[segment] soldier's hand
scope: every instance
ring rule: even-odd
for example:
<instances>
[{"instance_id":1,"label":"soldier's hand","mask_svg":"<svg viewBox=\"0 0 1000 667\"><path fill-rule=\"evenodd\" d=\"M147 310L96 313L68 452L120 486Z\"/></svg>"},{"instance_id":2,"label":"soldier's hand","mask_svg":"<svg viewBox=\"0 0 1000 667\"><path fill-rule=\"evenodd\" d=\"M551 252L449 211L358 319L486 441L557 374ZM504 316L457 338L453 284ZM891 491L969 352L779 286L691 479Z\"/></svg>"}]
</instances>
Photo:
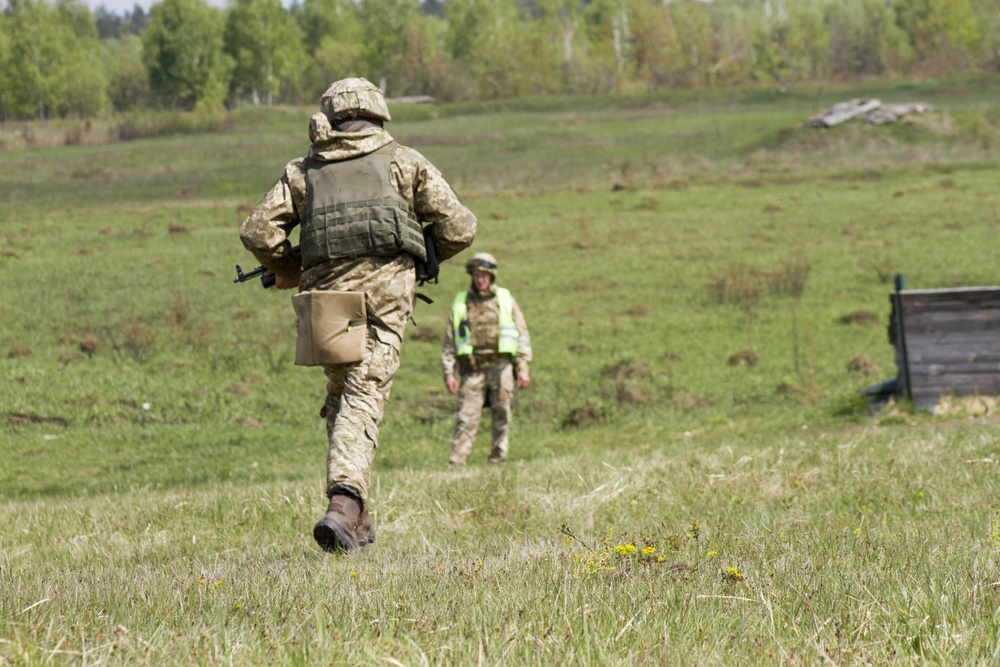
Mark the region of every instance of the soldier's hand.
<instances>
[{"instance_id":1,"label":"soldier's hand","mask_svg":"<svg viewBox=\"0 0 1000 667\"><path fill-rule=\"evenodd\" d=\"M297 273L293 278L287 278L279 275L275 275L275 288L281 290L293 289L298 288L300 281L301 273ZM273 272L267 271L264 275L273 275Z\"/></svg>"},{"instance_id":2,"label":"soldier's hand","mask_svg":"<svg viewBox=\"0 0 1000 667\"><path fill-rule=\"evenodd\" d=\"M458 383L457 379L453 376L449 376L445 379L445 383L448 391L452 394L456 394L458 389Z\"/></svg>"},{"instance_id":3,"label":"soldier's hand","mask_svg":"<svg viewBox=\"0 0 1000 667\"><path fill-rule=\"evenodd\" d=\"M517 378L517 387L521 389L525 389L529 387L530 383L530 375L526 372L521 374Z\"/></svg>"}]
</instances>

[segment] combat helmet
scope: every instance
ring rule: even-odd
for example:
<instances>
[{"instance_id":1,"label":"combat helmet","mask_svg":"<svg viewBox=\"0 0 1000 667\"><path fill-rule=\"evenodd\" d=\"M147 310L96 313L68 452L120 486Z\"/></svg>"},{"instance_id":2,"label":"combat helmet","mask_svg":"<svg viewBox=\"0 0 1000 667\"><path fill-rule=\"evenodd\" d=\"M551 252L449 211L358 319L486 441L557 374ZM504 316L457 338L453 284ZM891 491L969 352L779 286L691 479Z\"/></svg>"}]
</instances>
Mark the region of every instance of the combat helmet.
<instances>
[{"instance_id":1,"label":"combat helmet","mask_svg":"<svg viewBox=\"0 0 1000 667\"><path fill-rule=\"evenodd\" d=\"M497 276L497 262L493 255L484 252L480 252L472 256L466 263L466 270L470 275L475 271L480 271L489 274L495 283Z\"/></svg>"},{"instance_id":2,"label":"combat helmet","mask_svg":"<svg viewBox=\"0 0 1000 667\"><path fill-rule=\"evenodd\" d=\"M383 94L379 88L364 78L347 78L335 82L326 90L321 99L321 109L332 122L353 118L366 118L387 121L391 119Z\"/></svg>"}]
</instances>

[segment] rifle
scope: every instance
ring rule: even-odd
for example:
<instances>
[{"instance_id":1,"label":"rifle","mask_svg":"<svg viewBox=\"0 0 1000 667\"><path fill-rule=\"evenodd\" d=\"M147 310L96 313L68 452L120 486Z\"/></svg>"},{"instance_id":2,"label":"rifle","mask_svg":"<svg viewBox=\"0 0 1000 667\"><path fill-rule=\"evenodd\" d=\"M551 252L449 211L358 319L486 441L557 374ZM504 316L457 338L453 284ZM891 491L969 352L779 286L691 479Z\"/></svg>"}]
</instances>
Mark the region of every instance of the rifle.
<instances>
[{"instance_id":1,"label":"rifle","mask_svg":"<svg viewBox=\"0 0 1000 667\"><path fill-rule=\"evenodd\" d=\"M259 266L247 273L243 272L241 266L237 264L235 268L237 276L233 278L233 283L241 283L246 282L258 276L261 276L261 284L264 289L269 288L275 285L276 281L276 277L273 273L269 275L264 274L269 270L263 266ZM301 256L301 250L299 245L292 248L292 256Z\"/></svg>"},{"instance_id":2,"label":"rifle","mask_svg":"<svg viewBox=\"0 0 1000 667\"><path fill-rule=\"evenodd\" d=\"M431 225L427 225L422 228L427 257L426 261L415 257L416 278L420 287L429 282L437 285L440 266L436 253L436 246L431 231ZM263 266L259 266L248 272L244 272L240 265L236 265L236 275L233 279L233 283L240 283L247 282L260 275L262 288L269 288L275 285L276 279L275 275L264 275L269 270ZM292 251L293 255L300 256L301 252L300 246L293 246Z\"/></svg>"},{"instance_id":3,"label":"rifle","mask_svg":"<svg viewBox=\"0 0 1000 667\"><path fill-rule=\"evenodd\" d=\"M437 284L440 265L437 258L435 242L431 233L431 229L432 225L427 225L423 227L423 235L427 258L425 261L415 257L416 278L419 286L423 286L426 282Z\"/></svg>"}]
</instances>

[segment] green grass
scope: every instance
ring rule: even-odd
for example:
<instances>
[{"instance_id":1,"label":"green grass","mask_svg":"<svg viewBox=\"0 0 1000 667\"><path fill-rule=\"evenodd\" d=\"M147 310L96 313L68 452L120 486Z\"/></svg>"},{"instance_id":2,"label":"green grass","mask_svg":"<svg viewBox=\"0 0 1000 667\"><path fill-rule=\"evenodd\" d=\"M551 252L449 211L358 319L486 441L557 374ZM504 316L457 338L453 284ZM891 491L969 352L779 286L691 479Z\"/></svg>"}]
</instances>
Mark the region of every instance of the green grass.
<instances>
[{"instance_id":1,"label":"green grass","mask_svg":"<svg viewBox=\"0 0 1000 667\"><path fill-rule=\"evenodd\" d=\"M856 89L533 100L449 107L394 108L393 135L433 159L481 220L475 248L498 255L501 283L513 290L529 322L536 356L531 389L517 394L509 465L490 468L485 431L465 472L445 471L454 405L439 379L439 346L450 296L466 282L459 259L444 265L441 284L423 289L436 303L418 303L382 430L371 492L379 539L362 558L332 558L315 548L309 530L324 508L323 378L291 363L295 332L288 295L230 283L234 264L252 265L236 227L288 160L303 152L309 109L244 110L231 115L228 132L7 152L0 164L0 271L4 278L0 339L0 665L43 664L996 664L1000 659L996 415L938 417L897 406L872 414L857 392L896 373L886 333L892 275L903 272L913 288L994 284L1000 207L995 80L901 83ZM940 111L878 129L849 123L821 133L801 126L806 117L842 98L865 97L935 103ZM859 356L878 366L867 373L848 369ZM751 350L755 365L730 363Z\"/></svg>"}]
</instances>

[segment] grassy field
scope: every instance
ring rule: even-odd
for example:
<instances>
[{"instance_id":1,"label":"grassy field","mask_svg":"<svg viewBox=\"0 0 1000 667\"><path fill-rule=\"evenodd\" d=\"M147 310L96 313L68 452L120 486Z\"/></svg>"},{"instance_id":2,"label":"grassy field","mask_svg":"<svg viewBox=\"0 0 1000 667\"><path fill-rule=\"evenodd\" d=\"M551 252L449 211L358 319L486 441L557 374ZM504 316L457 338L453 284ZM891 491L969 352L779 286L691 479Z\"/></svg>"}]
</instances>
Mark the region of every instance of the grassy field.
<instances>
[{"instance_id":1,"label":"grassy field","mask_svg":"<svg viewBox=\"0 0 1000 667\"><path fill-rule=\"evenodd\" d=\"M288 161L304 152L309 109L236 110L219 131L130 141L5 150L0 159L0 317L0 665L71 664L229 665L614 664L1000 664L1000 442L997 415L974 405L944 417L893 405L874 412L857 392L897 374L886 332L892 276L903 272L911 288L996 284L1000 221L1000 79L880 84L856 88L531 100L446 107L392 107L391 133L439 165L481 221L474 250L492 251L529 321L535 352L532 388L517 394L510 462L487 467L488 433L482 433L466 471L446 471L454 404L440 382L439 347L451 295L466 284L461 257L443 267L441 284L423 289L436 303L418 305L383 426L371 495L379 539L362 557L331 558L312 543L311 527L326 507L322 373L293 366L294 324L288 295L230 283L234 264L251 265L236 228ZM837 101L874 95L886 102L929 102L936 110L877 128L851 122L823 132L803 127L805 119ZM78 132L52 124L33 132Z\"/></svg>"}]
</instances>

